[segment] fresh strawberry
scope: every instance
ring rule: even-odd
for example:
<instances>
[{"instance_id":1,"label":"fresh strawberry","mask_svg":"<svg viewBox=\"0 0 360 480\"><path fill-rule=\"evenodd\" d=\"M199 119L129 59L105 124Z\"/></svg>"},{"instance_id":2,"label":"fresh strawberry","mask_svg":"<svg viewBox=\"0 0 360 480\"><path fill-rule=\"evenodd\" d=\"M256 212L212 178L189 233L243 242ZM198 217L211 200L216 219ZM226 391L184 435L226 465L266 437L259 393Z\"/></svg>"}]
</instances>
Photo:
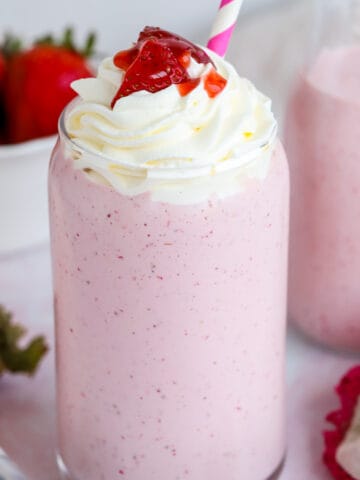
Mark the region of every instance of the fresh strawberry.
<instances>
[{"instance_id":1,"label":"fresh strawberry","mask_svg":"<svg viewBox=\"0 0 360 480\"><path fill-rule=\"evenodd\" d=\"M4 99L5 97L4 92L4 83L6 68L6 63L5 58L2 52L0 50L0 144L6 143L5 142L5 122Z\"/></svg>"},{"instance_id":2,"label":"fresh strawberry","mask_svg":"<svg viewBox=\"0 0 360 480\"><path fill-rule=\"evenodd\" d=\"M3 86L5 75L6 65L5 58L2 52L0 50L0 94L3 90Z\"/></svg>"},{"instance_id":3,"label":"fresh strawberry","mask_svg":"<svg viewBox=\"0 0 360 480\"><path fill-rule=\"evenodd\" d=\"M66 105L76 94L70 87L72 81L81 78L93 76L92 72L86 60L86 56L93 45L93 36L89 37L87 44L86 51L80 52L76 51L73 44L71 31L67 30L62 45L57 45L52 42L51 37L47 37L28 50L13 54L9 57L4 89L6 98L5 105L7 121L7 135L10 143L20 142L49 135L55 134L57 130L57 124L60 113Z\"/></svg>"},{"instance_id":4,"label":"fresh strawberry","mask_svg":"<svg viewBox=\"0 0 360 480\"><path fill-rule=\"evenodd\" d=\"M144 90L154 93L166 88L173 84L177 84L180 95L186 95L199 85L201 78L191 78L187 71L192 57L197 63L208 64L213 63L205 51L180 36L156 27L145 27L138 37L138 41L131 49L119 52L114 57L114 64L125 72L122 84L112 101L112 108L119 99L138 91ZM226 84L226 80L216 73L214 64L214 73L208 83L209 88L206 89L211 98L220 93Z\"/></svg>"}]
</instances>

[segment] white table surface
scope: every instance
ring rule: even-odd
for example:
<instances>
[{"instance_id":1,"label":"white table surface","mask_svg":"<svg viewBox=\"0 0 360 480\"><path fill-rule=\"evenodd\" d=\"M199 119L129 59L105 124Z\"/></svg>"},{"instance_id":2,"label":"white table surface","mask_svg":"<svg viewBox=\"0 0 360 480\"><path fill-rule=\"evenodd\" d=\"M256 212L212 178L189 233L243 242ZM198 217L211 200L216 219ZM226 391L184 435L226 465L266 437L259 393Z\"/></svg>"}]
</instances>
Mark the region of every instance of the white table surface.
<instances>
[{"instance_id":1,"label":"white table surface","mask_svg":"<svg viewBox=\"0 0 360 480\"><path fill-rule=\"evenodd\" d=\"M51 275L48 246L28 253L0 260L0 294L1 302L14 312L17 320L27 325L31 334L46 333L51 349L35 378L5 376L0 382L0 444L21 467L31 480L57 480L57 476L54 459L55 441L54 424L55 415L54 398L54 379ZM321 349L305 341L292 330L288 337L288 453L285 467L280 480L325 480L329 478L321 463L322 441L321 433L325 425L324 420L325 413L337 406L337 399L333 392L333 386L341 375L352 365L360 362L360 356L341 355Z\"/></svg>"}]
</instances>

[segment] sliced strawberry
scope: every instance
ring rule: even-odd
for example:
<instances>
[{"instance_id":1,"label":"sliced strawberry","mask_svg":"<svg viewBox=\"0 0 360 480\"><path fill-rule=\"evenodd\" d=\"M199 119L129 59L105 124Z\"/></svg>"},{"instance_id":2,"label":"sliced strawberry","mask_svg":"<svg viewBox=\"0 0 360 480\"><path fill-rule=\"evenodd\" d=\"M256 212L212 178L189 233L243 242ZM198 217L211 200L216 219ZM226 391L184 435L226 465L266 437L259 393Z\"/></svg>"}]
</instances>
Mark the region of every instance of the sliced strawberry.
<instances>
[{"instance_id":1,"label":"sliced strawberry","mask_svg":"<svg viewBox=\"0 0 360 480\"><path fill-rule=\"evenodd\" d=\"M188 81L190 78L186 70L180 63L170 48L164 45L155 39L150 39L144 41L135 60L128 68L122 84L112 102L112 108L117 100L138 91L145 90L151 92L156 92L166 88L173 84L178 84ZM115 64L117 65L115 56Z\"/></svg>"},{"instance_id":2,"label":"sliced strawberry","mask_svg":"<svg viewBox=\"0 0 360 480\"><path fill-rule=\"evenodd\" d=\"M227 82L221 75L216 72L214 64L205 51L180 36L156 27L146 27L139 35L137 43L129 50L121 51L114 56L114 64L125 72L122 84L112 101L112 108L118 100L135 92L145 90L154 93L166 88L173 84L177 84L180 95L185 96L200 84L200 78L191 78L187 71L192 57L197 63L206 64L212 64L214 67L206 78L204 85L209 97L212 98L219 94L225 87Z\"/></svg>"},{"instance_id":3,"label":"sliced strawberry","mask_svg":"<svg viewBox=\"0 0 360 480\"><path fill-rule=\"evenodd\" d=\"M191 62L191 55L190 51L186 50L186 51L180 54L178 58L179 63L185 68L187 68L190 66Z\"/></svg>"},{"instance_id":4,"label":"sliced strawberry","mask_svg":"<svg viewBox=\"0 0 360 480\"><path fill-rule=\"evenodd\" d=\"M140 33L138 41L142 41L146 39L152 38L156 38L160 40L166 44L173 52L178 58L186 51L189 51L191 56L199 63L204 64L212 63L210 58L205 51L184 38L178 35L168 31L163 30L158 27L152 27L148 26Z\"/></svg>"}]
</instances>

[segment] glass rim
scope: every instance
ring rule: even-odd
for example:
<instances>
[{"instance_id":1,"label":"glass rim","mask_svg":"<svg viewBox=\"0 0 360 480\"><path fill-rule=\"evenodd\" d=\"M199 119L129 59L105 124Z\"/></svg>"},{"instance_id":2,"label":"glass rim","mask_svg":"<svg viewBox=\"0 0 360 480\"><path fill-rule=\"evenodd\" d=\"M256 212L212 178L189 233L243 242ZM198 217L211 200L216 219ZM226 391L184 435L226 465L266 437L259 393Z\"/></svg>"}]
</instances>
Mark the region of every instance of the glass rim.
<instances>
[{"instance_id":1,"label":"glass rim","mask_svg":"<svg viewBox=\"0 0 360 480\"><path fill-rule=\"evenodd\" d=\"M58 133L60 140L65 142L71 149L81 155L85 154L88 158L101 159L106 159L115 163L121 168L127 171L128 176L142 176L147 173L152 172L156 172L156 176L148 175L150 178L162 180L175 180L197 178L213 175L213 169L220 166L224 168L217 168L216 175L232 171L238 168L244 168L249 165L268 149L275 145L278 132L278 126L277 121L267 141L263 145L255 147L241 156L247 158L247 160L239 164L239 158L216 164L210 163L196 166L192 165L187 165L183 167L145 166L135 165L121 160L117 157L115 162L109 155L105 155L100 152L91 151L93 150L77 143L69 134L66 128L65 122L66 116L69 112L79 100L78 95L66 105L61 114L58 121ZM193 174L189 175L190 171ZM170 172L173 175L169 176Z\"/></svg>"}]
</instances>

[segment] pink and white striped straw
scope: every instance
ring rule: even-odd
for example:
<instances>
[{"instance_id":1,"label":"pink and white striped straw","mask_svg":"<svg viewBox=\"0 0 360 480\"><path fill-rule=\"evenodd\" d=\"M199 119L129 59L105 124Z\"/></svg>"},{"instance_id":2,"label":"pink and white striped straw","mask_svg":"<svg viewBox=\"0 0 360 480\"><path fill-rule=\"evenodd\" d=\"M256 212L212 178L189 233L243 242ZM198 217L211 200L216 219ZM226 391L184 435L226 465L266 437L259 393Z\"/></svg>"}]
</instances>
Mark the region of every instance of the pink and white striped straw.
<instances>
[{"instance_id":1,"label":"pink and white striped straw","mask_svg":"<svg viewBox=\"0 0 360 480\"><path fill-rule=\"evenodd\" d=\"M210 38L207 47L222 57L224 57L228 48L229 42L235 26L243 0L221 0L220 6L212 29Z\"/></svg>"}]
</instances>

